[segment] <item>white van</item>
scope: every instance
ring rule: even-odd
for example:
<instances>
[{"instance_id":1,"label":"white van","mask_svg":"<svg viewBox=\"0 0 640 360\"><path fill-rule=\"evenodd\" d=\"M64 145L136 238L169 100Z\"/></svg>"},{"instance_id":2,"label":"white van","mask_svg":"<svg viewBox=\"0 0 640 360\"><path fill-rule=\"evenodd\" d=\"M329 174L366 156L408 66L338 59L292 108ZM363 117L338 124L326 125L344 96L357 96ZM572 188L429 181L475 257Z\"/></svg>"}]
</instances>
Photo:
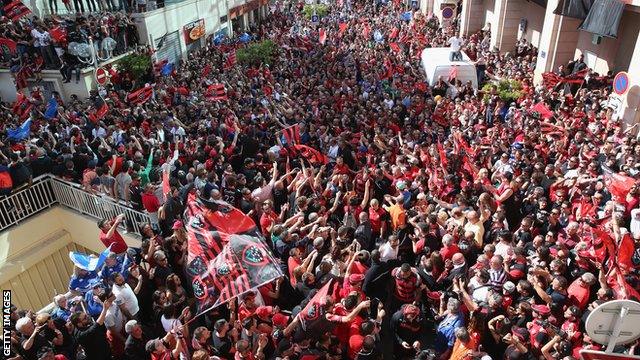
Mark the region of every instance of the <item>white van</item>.
<instances>
[{"instance_id":1,"label":"white van","mask_svg":"<svg viewBox=\"0 0 640 360\"><path fill-rule=\"evenodd\" d=\"M478 82L476 68L474 64L464 52L462 52L463 61L450 61L451 48L444 47L438 48L427 48L422 51L421 58L423 69L425 72L428 84L433 86L441 76L446 81L449 77L452 65L457 67L457 77L463 84L470 80L473 85L474 89L478 89Z\"/></svg>"}]
</instances>

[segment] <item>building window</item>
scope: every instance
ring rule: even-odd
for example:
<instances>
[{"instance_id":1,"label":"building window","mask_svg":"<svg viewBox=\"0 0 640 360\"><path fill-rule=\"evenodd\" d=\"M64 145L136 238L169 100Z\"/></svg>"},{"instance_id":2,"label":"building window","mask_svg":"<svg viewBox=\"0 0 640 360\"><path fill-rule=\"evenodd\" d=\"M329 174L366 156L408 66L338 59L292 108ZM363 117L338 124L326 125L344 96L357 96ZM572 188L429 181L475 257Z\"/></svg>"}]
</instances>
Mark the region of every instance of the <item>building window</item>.
<instances>
[{"instance_id":1,"label":"building window","mask_svg":"<svg viewBox=\"0 0 640 360\"><path fill-rule=\"evenodd\" d=\"M226 23L228 21L228 17L229 16L225 15L221 17L220 18L220 23Z\"/></svg>"}]
</instances>

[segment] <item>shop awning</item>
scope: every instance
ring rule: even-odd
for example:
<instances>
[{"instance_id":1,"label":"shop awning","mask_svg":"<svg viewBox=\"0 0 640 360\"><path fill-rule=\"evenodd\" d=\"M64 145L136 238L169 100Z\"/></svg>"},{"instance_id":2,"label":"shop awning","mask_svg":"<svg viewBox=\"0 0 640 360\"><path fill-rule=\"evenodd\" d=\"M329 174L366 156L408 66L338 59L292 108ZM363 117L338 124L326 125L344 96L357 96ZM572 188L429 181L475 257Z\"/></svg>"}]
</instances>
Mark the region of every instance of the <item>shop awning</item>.
<instances>
[{"instance_id":1,"label":"shop awning","mask_svg":"<svg viewBox=\"0 0 640 360\"><path fill-rule=\"evenodd\" d=\"M594 0L560 0L557 7L554 12L554 14L559 15L580 19L582 20L586 18L592 5L594 2Z\"/></svg>"},{"instance_id":2,"label":"shop awning","mask_svg":"<svg viewBox=\"0 0 640 360\"><path fill-rule=\"evenodd\" d=\"M606 37L616 38L620 21L625 5L621 0L595 0L595 1L588 14L578 29Z\"/></svg>"}]
</instances>

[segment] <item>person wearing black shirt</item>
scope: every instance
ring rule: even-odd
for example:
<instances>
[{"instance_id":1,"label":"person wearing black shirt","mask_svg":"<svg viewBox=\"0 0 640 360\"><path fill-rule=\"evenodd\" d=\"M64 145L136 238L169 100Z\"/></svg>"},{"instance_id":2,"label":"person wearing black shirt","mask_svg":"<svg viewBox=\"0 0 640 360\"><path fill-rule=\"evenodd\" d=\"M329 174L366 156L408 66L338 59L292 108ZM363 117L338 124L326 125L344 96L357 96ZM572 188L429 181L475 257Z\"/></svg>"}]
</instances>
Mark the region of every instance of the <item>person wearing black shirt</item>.
<instances>
[{"instance_id":1,"label":"person wearing black shirt","mask_svg":"<svg viewBox=\"0 0 640 360\"><path fill-rule=\"evenodd\" d=\"M18 154L12 153L10 157L11 161L9 165L9 170L12 180L14 189L16 189L31 182L32 178L32 174L30 168L21 161L20 162Z\"/></svg>"},{"instance_id":2,"label":"person wearing black shirt","mask_svg":"<svg viewBox=\"0 0 640 360\"><path fill-rule=\"evenodd\" d=\"M41 175L51 173L53 168L53 162L51 158L46 154L46 152L40 149L30 151L33 156L31 162L30 160L30 165L33 173L33 177L37 177Z\"/></svg>"},{"instance_id":3,"label":"person wearing black shirt","mask_svg":"<svg viewBox=\"0 0 640 360\"><path fill-rule=\"evenodd\" d=\"M111 359L111 351L109 343L107 340L107 330L104 324L105 317L108 310L112 305L115 296L111 295L104 301L102 311L94 323L92 325L90 316L83 312L77 312L72 315L70 319L75 328L74 332L74 336L77 342L84 348L87 359L106 360Z\"/></svg>"},{"instance_id":4,"label":"person wearing black shirt","mask_svg":"<svg viewBox=\"0 0 640 360\"><path fill-rule=\"evenodd\" d=\"M214 326L214 333L211 334L211 340L216 356L223 358L229 358L232 350L235 339L230 338L234 334L230 330L230 326L228 322L224 319L219 319ZM236 337L237 339L237 332L235 332Z\"/></svg>"},{"instance_id":5,"label":"person wearing black shirt","mask_svg":"<svg viewBox=\"0 0 640 360\"><path fill-rule=\"evenodd\" d=\"M38 352L41 348L48 347L52 345L47 339L45 335L45 330L46 324L41 325L36 327L32 320L26 316L18 320L15 325L16 329L21 335L20 348L21 352L20 355L26 360L38 359Z\"/></svg>"},{"instance_id":6,"label":"person wearing black shirt","mask_svg":"<svg viewBox=\"0 0 640 360\"><path fill-rule=\"evenodd\" d=\"M147 341L151 339L145 335L143 330L139 323L135 320L129 320L125 325L125 331L128 335L125 344L125 348L124 355L127 360L146 360L147 356L145 348Z\"/></svg>"}]
</instances>

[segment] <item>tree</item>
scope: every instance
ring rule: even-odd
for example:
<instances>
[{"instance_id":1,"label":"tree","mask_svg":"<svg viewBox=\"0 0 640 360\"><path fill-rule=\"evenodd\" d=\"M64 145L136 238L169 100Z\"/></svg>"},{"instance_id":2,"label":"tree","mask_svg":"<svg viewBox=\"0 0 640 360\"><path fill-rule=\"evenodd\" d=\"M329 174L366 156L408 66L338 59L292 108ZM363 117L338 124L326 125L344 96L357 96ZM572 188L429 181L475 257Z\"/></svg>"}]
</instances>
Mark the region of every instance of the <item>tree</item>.
<instances>
[{"instance_id":1,"label":"tree","mask_svg":"<svg viewBox=\"0 0 640 360\"><path fill-rule=\"evenodd\" d=\"M118 70L122 73L130 74L129 75L136 83L143 82L147 78L151 72L152 67L152 63L150 55L146 54L137 54L133 53L128 55L121 59L118 63Z\"/></svg>"},{"instance_id":2,"label":"tree","mask_svg":"<svg viewBox=\"0 0 640 360\"><path fill-rule=\"evenodd\" d=\"M523 95L522 89L522 85L520 81L514 80L500 80L497 84L493 82L488 83L483 86L482 90L485 94L483 99L485 102L489 102L490 93L492 86L497 85L498 95L504 102L508 104L517 100Z\"/></svg>"},{"instance_id":3,"label":"tree","mask_svg":"<svg viewBox=\"0 0 640 360\"><path fill-rule=\"evenodd\" d=\"M244 48L237 50L237 58L240 63L252 66L258 66L262 64L267 64L269 65L273 63L276 51L276 45L270 40L266 40L258 43L253 43Z\"/></svg>"}]
</instances>

